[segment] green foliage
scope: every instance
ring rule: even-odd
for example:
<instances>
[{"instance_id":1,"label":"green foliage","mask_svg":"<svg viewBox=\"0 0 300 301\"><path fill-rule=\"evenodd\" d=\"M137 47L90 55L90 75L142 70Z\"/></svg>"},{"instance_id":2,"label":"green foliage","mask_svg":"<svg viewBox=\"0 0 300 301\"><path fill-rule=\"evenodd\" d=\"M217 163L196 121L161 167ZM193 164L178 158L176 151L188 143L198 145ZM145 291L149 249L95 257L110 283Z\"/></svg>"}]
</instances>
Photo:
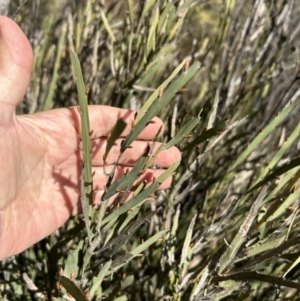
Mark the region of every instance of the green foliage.
<instances>
[{"instance_id":1,"label":"green foliage","mask_svg":"<svg viewBox=\"0 0 300 301\"><path fill-rule=\"evenodd\" d=\"M35 57L31 86L18 113L30 113L46 109L79 104L82 120L83 163L82 188L83 216L73 218L57 232L21 254L1 262L0 283L1 300L71 300L67 293L79 300L299 300L299 175L299 104L300 100L299 79L299 33L298 18L300 7L297 1L203 1L199 0L125 1L59 1L55 2L30 0L20 8L15 1L11 2L9 11L31 39ZM161 138L155 139L163 143L159 151L177 145L182 153L182 164L174 164L148 186L143 182L128 202L122 202L141 171L154 163L149 158L153 144L131 171L112 182L113 173L108 175L107 187L99 211L91 207L92 187L92 170L90 164L90 133L86 103L118 106L138 111L132 130L121 146L120 153L124 152L153 116L157 115L164 120L166 127ZM109 138L106 155L122 131L124 124L120 119ZM170 190L153 194L164 180L176 170ZM118 206L109 206L109 199L117 192L121 192Z\"/></svg>"}]
</instances>

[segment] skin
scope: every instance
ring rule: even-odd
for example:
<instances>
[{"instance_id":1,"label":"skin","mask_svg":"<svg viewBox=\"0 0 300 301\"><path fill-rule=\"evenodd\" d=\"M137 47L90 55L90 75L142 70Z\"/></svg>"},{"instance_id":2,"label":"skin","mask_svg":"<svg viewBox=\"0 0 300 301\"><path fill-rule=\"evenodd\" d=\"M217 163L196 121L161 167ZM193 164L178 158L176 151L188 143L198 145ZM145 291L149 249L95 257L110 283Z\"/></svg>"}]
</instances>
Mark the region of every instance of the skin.
<instances>
[{"instance_id":1,"label":"skin","mask_svg":"<svg viewBox=\"0 0 300 301\"><path fill-rule=\"evenodd\" d=\"M51 110L30 115L15 115L15 107L20 103L29 85L33 62L33 56L31 47L27 38L18 26L8 18L1 16L0 22L0 152L0 260L23 251L35 243L52 233L66 222L70 216L80 212L80 179L82 164L80 146L80 120L78 111L75 107ZM123 139L130 131L135 112L106 106L89 106L90 123L93 131L92 138L93 155L92 162L94 174L95 201L99 203L107 179L103 172L103 156L106 144L106 139L120 116L125 120L128 125L122 134ZM132 168L148 147L149 141L153 140L164 123L158 118L154 118L152 122L146 127L132 146L123 153L114 178L120 177L128 169ZM160 153L155 162L162 169L148 170L141 177L138 182L145 179L149 181L158 176L168 167L176 161L180 161L181 157L179 150L175 147ZM107 158L107 171L111 169L119 153L119 146L122 139L119 139ZM164 189L169 187L172 179L168 178L159 188ZM160 147L157 142L155 148Z\"/></svg>"}]
</instances>

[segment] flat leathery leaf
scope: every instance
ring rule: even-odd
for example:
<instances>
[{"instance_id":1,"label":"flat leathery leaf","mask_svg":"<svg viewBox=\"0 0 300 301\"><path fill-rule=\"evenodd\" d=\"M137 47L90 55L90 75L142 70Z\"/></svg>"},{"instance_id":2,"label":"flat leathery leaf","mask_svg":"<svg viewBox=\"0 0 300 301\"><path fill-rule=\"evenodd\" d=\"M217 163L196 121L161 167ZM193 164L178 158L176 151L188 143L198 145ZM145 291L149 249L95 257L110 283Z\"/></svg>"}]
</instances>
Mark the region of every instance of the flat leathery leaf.
<instances>
[{"instance_id":1,"label":"flat leathery leaf","mask_svg":"<svg viewBox=\"0 0 300 301\"><path fill-rule=\"evenodd\" d=\"M128 299L128 297L124 295L122 296L120 296L114 299L114 301L127 301Z\"/></svg>"},{"instance_id":2,"label":"flat leathery leaf","mask_svg":"<svg viewBox=\"0 0 300 301\"><path fill-rule=\"evenodd\" d=\"M93 284L90 290L90 301L94 296L95 294L102 282L107 272L110 268L112 263L111 259L110 261L107 261L100 271L98 275L93 282Z\"/></svg>"},{"instance_id":3,"label":"flat leathery leaf","mask_svg":"<svg viewBox=\"0 0 300 301\"><path fill-rule=\"evenodd\" d=\"M111 240L116 231L115 229L117 228L117 222L118 218L117 217L113 219L102 229L104 230L106 234L104 244L104 245L108 244L106 243Z\"/></svg>"},{"instance_id":4,"label":"flat leathery leaf","mask_svg":"<svg viewBox=\"0 0 300 301\"><path fill-rule=\"evenodd\" d=\"M258 214L260 206L267 193L268 185L264 186L253 203L249 211L247 216L240 227L238 232L235 236L233 240L230 245L220 258L219 264L219 268L218 273L221 274L225 269L229 265L233 262L237 255L242 245L247 239L247 235L252 225Z\"/></svg>"},{"instance_id":5,"label":"flat leathery leaf","mask_svg":"<svg viewBox=\"0 0 300 301\"><path fill-rule=\"evenodd\" d=\"M154 0L148 0L147 2L146 0L143 8L142 16L145 17L145 15L151 8L151 7L155 5L156 1Z\"/></svg>"},{"instance_id":6,"label":"flat leathery leaf","mask_svg":"<svg viewBox=\"0 0 300 301\"><path fill-rule=\"evenodd\" d=\"M109 199L107 199L101 203L100 210L98 217L97 228L98 228L98 232L99 234L102 224L103 218L104 216L109 203Z\"/></svg>"},{"instance_id":7,"label":"flat leathery leaf","mask_svg":"<svg viewBox=\"0 0 300 301\"><path fill-rule=\"evenodd\" d=\"M159 19L159 23L157 27L157 31L159 35L160 35L165 32L166 27L168 20L168 19L171 9L174 9L174 5L170 3L166 3L166 4L163 10Z\"/></svg>"},{"instance_id":8,"label":"flat leathery leaf","mask_svg":"<svg viewBox=\"0 0 300 301\"><path fill-rule=\"evenodd\" d=\"M251 192L256 189L270 181L275 179L279 176L287 172L292 169L297 167L300 166L300 157L298 157L276 169L267 176L262 180L248 190L247 193Z\"/></svg>"},{"instance_id":9,"label":"flat leathery leaf","mask_svg":"<svg viewBox=\"0 0 300 301\"><path fill-rule=\"evenodd\" d=\"M132 256L136 256L138 255L148 248L153 244L157 242L158 239L162 237L162 236L168 232L169 232L169 229L164 229L166 230L162 230L157 233L140 245L130 252L134 255Z\"/></svg>"},{"instance_id":10,"label":"flat leathery leaf","mask_svg":"<svg viewBox=\"0 0 300 301\"><path fill-rule=\"evenodd\" d=\"M123 246L126 245L129 240L139 227L144 224L147 220L152 218L152 216L157 212L155 211L151 211L143 217L138 219L137 220L130 223L119 235L114 238L106 245L99 250L99 252L101 252L109 248L112 250L110 254L113 255Z\"/></svg>"},{"instance_id":11,"label":"flat leathery leaf","mask_svg":"<svg viewBox=\"0 0 300 301\"><path fill-rule=\"evenodd\" d=\"M121 152L125 151L126 148L130 146L132 142L133 142L146 126L152 119L152 118L156 116L158 112L167 105L181 88L198 72L201 63L196 62L187 70L182 73L170 86L162 96L161 98L154 99L147 109L142 108L137 116L135 121L136 123L132 130L125 139L123 145L122 143ZM156 97L157 97L159 92L158 90Z\"/></svg>"},{"instance_id":12,"label":"flat leathery leaf","mask_svg":"<svg viewBox=\"0 0 300 301\"><path fill-rule=\"evenodd\" d=\"M183 61L172 73L168 78L168 79L163 82L152 94L145 103L139 111L135 119L136 124L139 123L140 120L148 110L149 108L157 98L158 97L161 90L166 88L167 86L182 69L186 61ZM158 66L160 65L158 64L157 64Z\"/></svg>"},{"instance_id":13,"label":"flat leathery leaf","mask_svg":"<svg viewBox=\"0 0 300 301\"><path fill-rule=\"evenodd\" d=\"M286 191L290 191L293 185L294 185L295 177L295 176L298 177L300 168L298 168L296 173L296 175L294 170L291 170L286 173L280 181L268 195L264 201L264 203L266 203L273 199L279 192Z\"/></svg>"},{"instance_id":14,"label":"flat leathery leaf","mask_svg":"<svg viewBox=\"0 0 300 301\"><path fill-rule=\"evenodd\" d=\"M288 269L283 276L284 279L288 273L295 267L299 265L300 261L300 256L298 256L298 257L292 264Z\"/></svg>"},{"instance_id":15,"label":"flat leathery leaf","mask_svg":"<svg viewBox=\"0 0 300 301\"><path fill-rule=\"evenodd\" d=\"M133 233L128 233L130 234L124 233L122 233L117 236L113 238L103 247L99 250L99 253L103 252L105 250L110 249L110 253L109 251L110 256L113 256L122 246L126 245L128 241L131 237Z\"/></svg>"},{"instance_id":16,"label":"flat leathery leaf","mask_svg":"<svg viewBox=\"0 0 300 301\"><path fill-rule=\"evenodd\" d=\"M114 225L118 219L119 215L115 217L108 222L103 228L104 231L109 231ZM137 206L130 208L130 211L135 210L136 207L140 207L147 199L145 198L144 200L140 202ZM114 211L110 214L112 214L116 211ZM128 214L128 210L126 213ZM119 231L119 228L118 229Z\"/></svg>"},{"instance_id":17,"label":"flat leathery leaf","mask_svg":"<svg viewBox=\"0 0 300 301\"><path fill-rule=\"evenodd\" d=\"M207 127L208 129L212 128L212 127L215 122L217 116L218 106L219 108L220 95L219 97L220 92L219 89L217 89L213 105L211 114L210 114Z\"/></svg>"},{"instance_id":18,"label":"flat leathery leaf","mask_svg":"<svg viewBox=\"0 0 300 301\"><path fill-rule=\"evenodd\" d=\"M118 119L116 124L109 137L107 141L105 153L103 158L105 162L107 157L107 156L109 152L113 146L115 142L120 136L126 127L127 124L126 123L121 117L120 119Z\"/></svg>"},{"instance_id":19,"label":"flat leathery leaf","mask_svg":"<svg viewBox=\"0 0 300 301\"><path fill-rule=\"evenodd\" d=\"M87 96L80 65L78 57L75 52L71 51L71 59L74 72L74 76L77 89L79 102L81 122L82 147L83 151L83 169L84 191L80 192L87 198L87 202L83 200L83 209L85 221L88 232L89 237L89 241L91 241L90 233L89 220L87 213L88 212L89 217L92 217L93 211L92 207L93 201L93 189L92 166L91 141L90 132L90 127L88 109Z\"/></svg>"},{"instance_id":20,"label":"flat leathery leaf","mask_svg":"<svg viewBox=\"0 0 300 301\"><path fill-rule=\"evenodd\" d=\"M112 292L117 291L115 290L119 291L121 287L120 282L115 282L112 284L102 292L102 294L100 300L96 300L98 301L103 300L111 301L115 300L113 296L111 296Z\"/></svg>"},{"instance_id":21,"label":"flat leathery leaf","mask_svg":"<svg viewBox=\"0 0 300 301\"><path fill-rule=\"evenodd\" d=\"M182 150L182 151L186 151L187 150L192 149L199 144L209 139L214 136L218 135L220 132L225 130L226 126L226 121L222 121L214 127L210 129L205 131L197 137L192 141L185 146Z\"/></svg>"},{"instance_id":22,"label":"flat leathery leaf","mask_svg":"<svg viewBox=\"0 0 300 301\"><path fill-rule=\"evenodd\" d=\"M180 210L180 203L177 207L175 215L173 220L172 221L172 226L170 234L169 234L171 239L175 238L176 236L176 232L178 231L179 219L181 211ZM173 246L169 247L168 254L168 260L171 265L174 261L175 263L175 245L171 245Z\"/></svg>"},{"instance_id":23,"label":"flat leathery leaf","mask_svg":"<svg viewBox=\"0 0 300 301\"><path fill-rule=\"evenodd\" d=\"M127 5L129 13L130 24L132 28L134 25L134 18L133 7L132 0L127 0Z\"/></svg>"},{"instance_id":24,"label":"flat leathery leaf","mask_svg":"<svg viewBox=\"0 0 300 301\"><path fill-rule=\"evenodd\" d=\"M238 158L235 163L231 166L230 170L234 169L239 165L246 160L251 153L256 150L260 143L262 143L265 138L275 129L287 118L289 113L297 106L298 106L300 102L300 98L298 100L293 102L288 106L265 127L254 139L243 152Z\"/></svg>"},{"instance_id":25,"label":"flat leathery leaf","mask_svg":"<svg viewBox=\"0 0 300 301\"><path fill-rule=\"evenodd\" d=\"M269 220L271 219L272 215L274 216L277 211L277 215L282 214L283 212L287 207L287 203L293 203L295 200L293 199L294 195L291 195L286 199L283 203L281 197L274 200L271 205L263 215L254 227L253 226L252 232L259 228ZM290 202L291 198L290 197L292 196L292 201Z\"/></svg>"},{"instance_id":26,"label":"flat leathery leaf","mask_svg":"<svg viewBox=\"0 0 300 301\"><path fill-rule=\"evenodd\" d=\"M210 274L210 270L208 265L206 265L202 271L198 275L200 279L199 280L194 286L193 289L191 296L191 300L193 300L193 298L197 296L197 295L201 290L203 286L207 283L207 278L208 278Z\"/></svg>"},{"instance_id":27,"label":"flat leathery leaf","mask_svg":"<svg viewBox=\"0 0 300 301\"><path fill-rule=\"evenodd\" d=\"M137 219L137 220L130 223L122 232L128 234L136 231L139 227L145 223L150 221L152 217L156 214L157 211L149 211L145 216L138 218Z\"/></svg>"},{"instance_id":28,"label":"flat leathery leaf","mask_svg":"<svg viewBox=\"0 0 300 301\"><path fill-rule=\"evenodd\" d=\"M104 225L113 219L121 215L129 210L145 201L148 197L150 195L156 191L159 187L160 183L156 181L146 188L136 196L132 198L127 202L114 211L102 221Z\"/></svg>"},{"instance_id":29,"label":"flat leathery leaf","mask_svg":"<svg viewBox=\"0 0 300 301\"><path fill-rule=\"evenodd\" d=\"M122 279L121 286L122 284L122 289L124 289L128 287L132 284L133 284L135 280L135 276L133 275L128 275L123 281Z\"/></svg>"},{"instance_id":30,"label":"flat leathery leaf","mask_svg":"<svg viewBox=\"0 0 300 301\"><path fill-rule=\"evenodd\" d=\"M145 166L145 169L150 168L152 166L153 166L154 163L157 157L160 152L166 149L166 144L164 143L162 143L158 148L152 157L150 158Z\"/></svg>"},{"instance_id":31,"label":"flat leathery leaf","mask_svg":"<svg viewBox=\"0 0 300 301\"><path fill-rule=\"evenodd\" d=\"M112 268L112 272L114 272L116 271L127 263L135 257L151 246L152 244L156 243L159 238L160 238L169 231L168 228L167 230L163 230L154 235L136 248L134 250L120 258L119 258L114 261L113 260ZM110 271L110 273L108 275L112 273Z\"/></svg>"},{"instance_id":32,"label":"flat leathery leaf","mask_svg":"<svg viewBox=\"0 0 300 301\"><path fill-rule=\"evenodd\" d=\"M133 194L134 197L138 195L142 190L144 190L147 184L144 180L143 182L139 184L139 185L136 189Z\"/></svg>"},{"instance_id":33,"label":"flat leathery leaf","mask_svg":"<svg viewBox=\"0 0 300 301\"><path fill-rule=\"evenodd\" d=\"M129 173L122 176L117 180L112 183L108 188L103 195L102 200L103 201L111 197L117 193L119 191L123 190L132 185L139 175L142 170L148 159L148 154L146 154L138 161Z\"/></svg>"},{"instance_id":34,"label":"flat leathery leaf","mask_svg":"<svg viewBox=\"0 0 300 301\"><path fill-rule=\"evenodd\" d=\"M67 275L69 275L72 273L74 273L77 278L80 264L80 258L79 260L80 252L83 247L83 241L81 240L78 244L75 250L71 251L67 258L64 269L64 273Z\"/></svg>"},{"instance_id":35,"label":"flat leathery leaf","mask_svg":"<svg viewBox=\"0 0 300 301\"><path fill-rule=\"evenodd\" d=\"M180 164L180 162L174 162L167 170L156 179L156 181L160 183L160 184L164 182L177 168Z\"/></svg>"},{"instance_id":36,"label":"flat leathery leaf","mask_svg":"<svg viewBox=\"0 0 300 301\"><path fill-rule=\"evenodd\" d=\"M148 187L146 188L142 191L136 196L131 199L126 203L121 206L116 210L114 211L108 216L103 220L103 224L108 222L126 212L130 209L136 206L147 199L148 196L155 192L164 181L173 173L175 169L179 166L180 162L176 162L173 164Z\"/></svg>"},{"instance_id":37,"label":"flat leathery leaf","mask_svg":"<svg viewBox=\"0 0 300 301\"><path fill-rule=\"evenodd\" d=\"M159 11L158 7L157 7L153 9L151 25L149 31L147 39L147 48L146 46L147 56L148 56L150 52L155 50L156 40L157 29L159 18Z\"/></svg>"},{"instance_id":38,"label":"flat leathery leaf","mask_svg":"<svg viewBox=\"0 0 300 301\"><path fill-rule=\"evenodd\" d=\"M111 274L116 271L125 264L129 262L133 257L134 256L130 253L128 253L122 256L117 258L118 259L113 260L111 267L111 270L106 273L106 277L107 276Z\"/></svg>"},{"instance_id":39,"label":"flat leathery leaf","mask_svg":"<svg viewBox=\"0 0 300 301\"><path fill-rule=\"evenodd\" d=\"M184 124L184 125L178 132L175 137L170 140L166 145L166 149L167 149L175 145L176 145L186 137L184 136L190 134L193 129L198 125L200 118L194 117L193 117L188 121Z\"/></svg>"},{"instance_id":40,"label":"flat leathery leaf","mask_svg":"<svg viewBox=\"0 0 300 301\"><path fill-rule=\"evenodd\" d=\"M92 169L91 164L92 160L91 151L90 126L89 120L87 98L86 91L83 79L80 65L77 54L75 52L71 52L71 56L72 64L74 70L75 80L77 88L79 103L80 108L81 124L81 131L83 148L84 164L84 179L88 184L92 183ZM92 190L92 185L88 185L86 188L89 194Z\"/></svg>"},{"instance_id":41,"label":"flat leathery leaf","mask_svg":"<svg viewBox=\"0 0 300 301\"><path fill-rule=\"evenodd\" d=\"M271 214L267 220L270 221L274 220L281 215L285 213L285 212L292 204L297 203L295 202L299 200L299 187L293 192L295 193L290 193L290 194L284 201L278 202L278 206L275 211Z\"/></svg>"},{"instance_id":42,"label":"flat leathery leaf","mask_svg":"<svg viewBox=\"0 0 300 301\"><path fill-rule=\"evenodd\" d=\"M92 236L90 227L89 210L89 206L90 208L89 202L87 199L87 197L85 185L84 175L81 175L80 178L80 192L81 194L80 199L82 207L83 217L84 215L84 220L86 227L87 232L89 241L91 244L91 240Z\"/></svg>"},{"instance_id":43,"label":"flat leathery leaf","mask_svg":"<svg viewBox=\"0 0 300 301\"><path fill-rule=\"evenodd\" d=\"M119 235L122 231L128 224L133 218L135 218L138 213L140 209L140 207L138 206L136 207L131 211L129 211L127 212L127 216L126 218L120 227L119 227L118 231Z\"/></svg>"},{"instance_id":44,"label":"flat leathery leaf","mask_svg":"<svg viewBox=\"0 0 300 301\"><path fill-rule=\"evenodd\" d=\"M185 240L182 249L180 261L179 267L181 270L184 264L185 264L187 260L188 250L189 249L192 237L193 230L196 220L198 214L195 214L191 221L185 237Z\"/></svg>"},{"instance_id":45,"label":"flat leathery leaf","mask_svg":"<svg viewBox=\"0 0 300 301\"><path fill-rule=\"evenodd\" d=\"M262 262L264 262L276 256L282 255L284 251L291 247L296 246L298 246L300 242L300 237L298 236L297 236L287 241L284 236L281 241L277 247L271 248L268 251L260 253L260 254L240 268L235 270L234 272L239 271L244 271L252 266L256 266L258 264Z\"/></svg>"},{"instance_id":46,"label":"flat leathery leaf","mask_svg":"<svg viewBox=\"0 0 300 301\"><path fill-rule=\"evenodd\" d=\"M76 285L74 281L73 281L67 277L61 275L59 281L60 283L73 298L77 301L87 301L87 300L82 290Z\"/></svg>"},{"instance_id":47,"label":"flat leathery leaf","mask_svg":"<svg viewBox=\"0 0 300 301\"><path fill-rule=\"evenodd\" d=\"M287 151L289 151L291 147L295 140L299 137L300 129L300 123L298 123L298 124L293 131L293 132L288 138L282 145L278 151L272 159L270 163L269 161L267 168L264 169L264 171L253 185L254 186L259 182L263 180L266 177L270 170L272 170Z\"/></svg>"},{"instance_id":48,"label":"flat leathery leaf","mask_svg":"<svg viewBox=\"0 0 300 301\"><path fill-rule=\"evenodd\" d=\"M111 27L107 18L105 14L103 9L100 10L101 17L103 21L103 23L113 43L114 42L116 41L116 38Z\"/></svg>"},{"instance_id":49,"label":"flat leathery leaf","mask_svg":"<svg viewBox=\"0 0 300 301\"><path fill-rule=\"evenodd\" d=\"M291 288L294 288L298 290L300 289L300 284L297 282L292 281L283 279L282 277L277 277L260 273L256 272L245 272L247 271L228 275L217 276L214 280L217 281L222 281L230 279L234 280L243 281L258 281L270 283L277 286L283 286Z\"/></svg>"},{"instance_id":50,"label":"flat leathery leaf","mask_svg":"<svg viewBox=\"0 0 300 301\"><path fill-rule=\"evenodd\" d=\"M173 39L175 36L180 30L182 26L185 19L186 15L188 11L188 9L183 9L180 13L180 17L177 18L177 23L171 28L169 33L168 38L169 41Z\"/></svg>"},{"instance_id":51,"label":"flat leathery leaf","mask_svg":"<svg viewBox=\"0 0 300 301\"><path fill-rule=\"evenodd\" d=\"M259 242L259 244L246 248L246 254L248 254L235 262L238 262L245 259L262 253L275 248L279 245L280 245L282 241L284 238L281 237L264 243Z\"/></svg>"}]
</instances>

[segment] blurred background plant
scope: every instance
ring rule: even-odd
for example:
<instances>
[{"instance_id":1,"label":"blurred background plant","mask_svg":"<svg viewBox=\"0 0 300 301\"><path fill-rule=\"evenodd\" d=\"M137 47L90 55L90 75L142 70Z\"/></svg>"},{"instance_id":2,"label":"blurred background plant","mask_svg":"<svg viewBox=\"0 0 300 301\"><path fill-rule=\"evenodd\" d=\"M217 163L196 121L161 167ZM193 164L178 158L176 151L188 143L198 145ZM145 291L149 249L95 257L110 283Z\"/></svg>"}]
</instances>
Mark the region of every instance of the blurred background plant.
<instances>
[{"instance_id":1,"label":"blurred background plant","mask_svg":"<svg viewBox=\"0 0 300 301\"><path fill-rule=\"evenodd\" d=\"M82 216L75 217L55 233L21 254L1 262L0 281L1 300L78 300L299 300L299 184L299 105L300 101L299 76L299 2L290 0L223 1L219 0L78 1L13 0L3 10L21 26L32 44L35 59L31 85L17 113L32 113L53 108L77 105L78 95L73 77L70 50L74 48L79 58L86 87L90 87L89 104L102 104L138 110L151 98L160 96L160 86L177 70L161 98L166 104L158 114L165 122L166 128L161 140L168 145L176 143L182 152L182 161L176 171L171 189L139 200L138 205L108 209L108 215L103 216L105 209L100 210L99 236L92 256L87 237L86 227ZM186 73L192 77L188 84L183 81ZM123 179L118 184L126 189L128 183Z\"/></svg>"}]
</instances>

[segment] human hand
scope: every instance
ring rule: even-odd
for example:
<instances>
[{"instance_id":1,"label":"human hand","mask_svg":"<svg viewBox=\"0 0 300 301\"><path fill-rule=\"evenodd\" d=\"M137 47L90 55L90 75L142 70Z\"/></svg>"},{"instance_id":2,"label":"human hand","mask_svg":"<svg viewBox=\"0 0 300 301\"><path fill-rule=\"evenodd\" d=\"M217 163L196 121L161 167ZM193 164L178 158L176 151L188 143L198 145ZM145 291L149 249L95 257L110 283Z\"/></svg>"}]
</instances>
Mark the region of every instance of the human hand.
<instances>
[{"instance_id":1,"label":"human hand","mask_svg":"<svg viewBox=\"0 0 300 301\"><path fill-rule=\"evenodd\" d=\"M15 109L23 97L29 84L33 61L32 52L29 42L19 27L11 19L1 16L0 21L0 142L0 259L19 253L38 241L47 236L64 224L70 216L80 211L80 179L82 168L80 146L80 117L76 107L52 110L30 115L15 116ZM117 119L121 116L128 125L122 134L123 139L130 131L135 112L106 106L89 106L90 125L93 131L92 138L93 157L92 166L95 173L94 177L95 199L100 200L107 179L103 173L103 156L106 144L106 138L116 123ZM145 152L149 144L149 140L154 139L160 129L163 125L160 119L154 118L152 123L148 125L133 143L131 148L127 149L122 156L116 171L115 178L120 177L127 169L132 167ZM160 153L154 163L161 167L166 168L181 158L179 150L174 147ZM114 165L119 154L120 144L122 139L118 139L115 146L110 152L106 161L107 170ZM148 170L142 179L150 179L163 173L164 169ZM159 188L163 189L169 187L172 178L168 178ZM156 143L154 151L160 146Z\"/></svg>"}]
</instances>

